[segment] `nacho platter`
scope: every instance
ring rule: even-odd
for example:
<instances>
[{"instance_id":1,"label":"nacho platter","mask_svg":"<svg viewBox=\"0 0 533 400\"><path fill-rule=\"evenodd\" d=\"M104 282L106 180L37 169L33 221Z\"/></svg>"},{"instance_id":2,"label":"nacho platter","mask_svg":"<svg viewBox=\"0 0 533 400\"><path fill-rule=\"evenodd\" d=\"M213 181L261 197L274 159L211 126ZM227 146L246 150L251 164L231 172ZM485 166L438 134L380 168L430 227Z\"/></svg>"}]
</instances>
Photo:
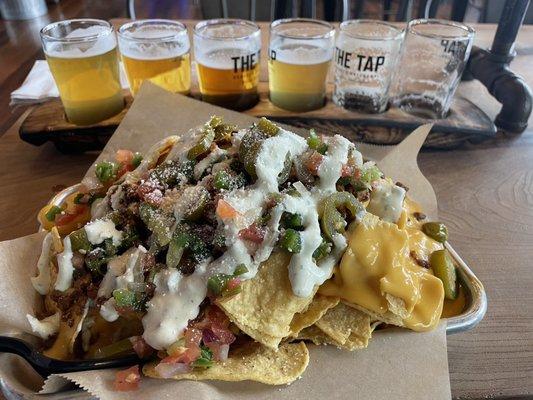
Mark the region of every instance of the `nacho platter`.
<instances>
[{"instance_id":1,"label":"nacho platter","mask_svg":"<svg viewBox=\"0 0 533 400\"><path fill-rule=\"evenodd\" d=\"M290 317L300 314L301 318L298 322L294 317L290 325L301 325L300 329L280 334L272 331L265 332L265 327L247 326L247 321L238 315L238 308L233 307L231 298L239 297L230 296L229 304L217 303L236 325L250 336L268 347L272 337L271 348L277 348L281 340L291 335L296 338L308 340L317 343L328 343L351 350L365 347L376 325L372 319L365 314L360 318L356 315L354 320L349 323L353 326L357 319L366 319L361 324L361 330L356 329L356 333L338 326L336 322L342 320L342 316L348 314L352 308L343 303L333 302L324 304L318 299L315 306L318 317L312 317L306 323L307 311L312 310L315 302L297 307ZM459 275L463 281L461 285L465 292L463 293L466 305L460 314L448 319L449 333L474 326L476 318L481 319L484 308L484 300L482 286L450 247L450 253L454 259ZM78 194L79 187L75 186L67 189L55 197L49 205L61 208L74 195ZM291 352L287 351L291 359L299 357L305 360L306 354L299 344L301 352L297 350ZM182 374L184 379L203 379L202 374L197 371L191 371L187 374ZM210 378L230 380L220 371L216 371L216 366ZM264 383L279 384L288 382L286 377L280 380L273 379ZM256 376L243 374L244 379L261 380ZM300 375L303 370L296 368L294 377L290 377L290 381ZM147 375L154 375L153 367L149 367L144 370ZM281 268L287 268L287 261L280 262ZM260 330L261 335L255 336L254 331ZM453 325L456 318L459 325ZM261 358L261 354L254 353L257 357ZM308 326L316 322L316 326ZM266 360L271 357L267 353ZM343 141L338 137L336 141ZM242 290L246 294L246 287ZM302 189L301 195L306 190ZM272 369L272 364L267 369ZM359 167L363 165L361 160ZM255 363L259 359L253 359ZM333 145L326 139L328 144Z\"/></svg>"},{"instance_id":2,"label":"nacho platter","mask_svg":"<svg viewBox=\"0 0 533 400\"><path fill-rule=\"evenodd\" d=\"M479 324L485 315L487 307L487 299L484 287L476 275L454 249L449 242L446 246L456 265L458 274L463 283L467 300L464 309L457 315L446 318L446 331L447 335L465 332L472 329ZM79 184L65 188L59 192L50 200L50 204L61 206L64 202L66 198L79 191Z\"/></svg>"}]
</instances>

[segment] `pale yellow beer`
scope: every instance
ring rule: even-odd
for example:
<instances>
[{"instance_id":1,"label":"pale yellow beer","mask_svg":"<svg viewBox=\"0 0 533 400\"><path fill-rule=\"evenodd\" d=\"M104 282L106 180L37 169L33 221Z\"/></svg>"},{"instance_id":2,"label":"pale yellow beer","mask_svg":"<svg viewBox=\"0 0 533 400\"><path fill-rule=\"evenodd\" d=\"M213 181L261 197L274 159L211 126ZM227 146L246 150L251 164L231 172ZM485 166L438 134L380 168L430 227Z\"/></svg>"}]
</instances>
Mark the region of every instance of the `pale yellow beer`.
<instances>
[{"instance_id":1,"label":"pale yellow beer","mask_svg":"<svg viewBox=\"0 0 533 400\"><path fill-rule=\"evenodd\" d=\"M120 81L118 60L115 40L112 27L106 21L90 20L77 20L75 21L64 21L48 25L41 32L46 58L55 81L69 122L79 125L87 125L96 123L119 113L124 107L124 103ZM65 26L68 26L67 35L61 37L61 32L65 32Z\"/></svg>"},{"instance_id":2,"label":"pale yellow beer","mask_svg":"<svg viewBox=\"0 0 533 400\"><path fill-rule=\"evenodd\" d=\"M333 53L334 28L331 24L322 21L306 19L286 19L274 21L271 25L270 43L268 69L269 73L269 96L272 103L281 108L292 111L307 111L321 108L326 102L326 81Z\"/></svg>"},{"instance_id":3,"label":"pale yellow beer","mask_svg":"<svg viewBox=\"0 0 533 400\"><path fill-rule=\"evenodd\" d=\"M258 62L259 54L250 55L244 54L238 49L222 49L208 53L203 57L197 58L197 68L200 90L203 100L218 105L229 108L238 109L246 109L251 107L257 103L258 99L259 64ZM242 58L254 61L242 64Z\"/></svg>"},{"instance_id":4,"label":"pale yellow beer","mask_svg":"<svg viewBox=\"0 0 533 400\"><path fill-rule=\"evenodd\" d=\"M65 58L50 56L46 56L51 71L58 87L59 92L68 120L74 124L86 125L98 122L119 113L124 108L123 96L121 90L118 69L116 49L113 49L103 54L91 57L75 58Z\"/></svg>"},{"instance_id":5,"label":"pale yellow beer","mask_svg":"<svg viewBox=\"0 0 533 400\"><path fill-rule=\"evenodd\" d=\"M132 94L135 95L138 91L142 83L147 80L171 92L175 93L188 94L190 90L191 83L190 64L190 56L188 53L181 56L163 59L144 59L130 58L122 53L122 59Z\"/></svg>"},{"instance_id":6,"label":"pale yellow beer","mask_svg":"<svg viewBox=\"0 0 533 400\"><path fill-rule=\"evenodd\" d=\"M186 28L181 22L159 19L137 20L121 26L118 32L119 47L132 94L135 95L144 81L149 81L173 93L188 94L191 86L190 63L190 44Z\"/></svg>"},{"instance_id":7,"label":"pale yellow beer","mask_svg":"<svg viewBox=\"0 0 533 400\"><path fill-rule=\"evenodd\" d=\"M194 48L200 92L202 100L220 106L237 110L243 110L253 107L259 100L258 89L261 40L259 26L249 21L234 19L217 19L199 22L194 30Z\"/></svg>"},{"instance_id":8,"label":"pale yellow beer","mask_svg":"<svg viewBox=\"0 0 533 400\"><path fill-rule=\"evenodd\" d=\"M322 107L325 101L326 85L326 81L330 63L329 59L316 63L312 63L313 60L306 64L301 63L302 59L290 58L283 61L276 59L270 59L268 64L269 74L269 88L271 101L282 108L295 111L303 111L315 109Z\"/></svg>"}]
</instances>

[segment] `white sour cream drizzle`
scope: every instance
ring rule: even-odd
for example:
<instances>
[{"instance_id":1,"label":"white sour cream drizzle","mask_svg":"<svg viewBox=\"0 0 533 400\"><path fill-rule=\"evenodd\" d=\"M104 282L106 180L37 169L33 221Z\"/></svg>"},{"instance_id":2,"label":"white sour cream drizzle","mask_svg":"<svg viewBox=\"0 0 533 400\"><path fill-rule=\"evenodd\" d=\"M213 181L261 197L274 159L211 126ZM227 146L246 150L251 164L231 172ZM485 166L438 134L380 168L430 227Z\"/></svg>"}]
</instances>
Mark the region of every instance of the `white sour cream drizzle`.
<instances>
[{"instance_id":1,"label":"white sour cream drizzle","mask_svg":"<svg viewBox=\"0 0 533 400\"><path fill-rule=\"evenodd\" d=\"M192 275L184 276L176 269L166 269L157 273L154 280L156 286L155 295L147 304L147 312L142 321L144 330L143 338L150 346L158 350L166 349L180 337L187 326L189 320L193 319L199 314L199 306L207 294L206 280L202 273L205 269L199 268Z\"/></svg>"},{"instance_id":2,"label":"white sour cream drizzle","mask_svg":"<svg viewBox=\"0 0 533 400\"><path fill-rule=\"evenodd\" d=\"M114 223L110 220L106 220L98 219L86 225L85 229L88 239L91 244L96 245L100 244L106 239L112 238L113 245L117 246L121 243L123 236L122 232L117 230Z\"/></svg>"},{"instance_id":3,"label":"white sour cream drizzle","mask_svg":"<svg viewBox=\"0 0 533 400\"><path fill-rule=\"evenodd\" d=\"M316 265L312 257L313 253L322 242L317 205L326 196L336 191L336 182L340 177L343 164L347 163L350 151L354 153L354 158L361 163L362 158L349 141L338 135L327 140L328 150L318 170L319 180L318 186L309 191L299 182L293 185L301 195L295 197L283 194L279 203L272 209L265 236L261 244L255 247L239 237L239 231L249 226L260 217L270 194L279 192L277 178L283 170L287 154L292 161L308 149L306 140L291 132L280 129L277 135L264 140L256 160L257 181L253 186L228 192L223 198L238 212L238 217L218 222L223 225L228 250L219 258L198 266L192 275L184 276L176 269L165 269L156 274L154 281L156 287L154 297L147 303L147 312L142 321L144 329L143 337L149 345L156 349L164 349L179 339L191 319L198 315L200 305L207 293L207 281L210 276L220 273L232 274L239 264L245 264L249 270L242 278L249 279L254 277L261 262L268 259L279 237L279 224L282 213L286 211L302 215L305 228L301 231L302 251L292 256L289 268L289 275L294 294L303 297L312 295L314 288L330 277L334 266L346 247L346 240L341 234L335 236L333 251ZM112 298L101 307L108 318L114 317L114 307ZM237 147L245 131L241 130L233 138L233 146ZM180 159L186 151L170 153L169 159Z\"/></svg>"},{"instance_id":4,"label":"white sour cream drizzle","mask_svg":"<svg viewBox=\"0 0 533 400\"><path fill-rule=\"evenodd\" d=\"M405 189L396 185L391 181L387 179L381 179L379 181L371 192L370 201L366 209L371 213L381 218L385 221L393 223L396 223L400 217L402 210L403 203L406 193Z\"/></svg>"},{"instance_id":5,"label":"white sour cream drizzle","mask_svg":"<svg viewBox=\"0 0 533 400\"><path fill-rule=\"evenodd\" d=\"M122 255L116 257L109 261L107 271L98 290L98 297L110 297L115 289L127 289L129 283L134 283L136 277L141 275L142 271L141 266L141 254L148 252L142 245L135 249L130 249ZM115 298L110 298L100 307L100 314L106 321L113 322L120 316L116 310Z\"/></svg>"},{"instance_id":6,"label":"white sour cream drizzle","mask_svg":"<svg viewBox=\"0 0 533 400\"><path fill-rule=\"evenodd\" d=\"M194 179L199 180L205 171L214 164L218 162L224 158L227 153L227 150L222 149L217 146L214 150L213 150L204 158L194 166Z\"/></svg>"},{"instance_id":7,"label":"white sour cream drizzle","mask_svg":"<svg viewBox=\"0 0 533 400\"><path fill-rule=\"evenodd\" d=\"M70 239L67 235L63 241L63 252L57 255L58 272L54 288L59 291L65 291L71 287L74 269L72 262L73 253Z\"/></svg>"},{"instance_id":8,"label":"white sour cream drizzle","mask_svg":"<svg viewBox=\"0 0 533 400\"><path fill-rule=\"evenodd\" d=\"M38 274L36 277L32 277L31 280L32 284L36 291L42 295L46 295L49 291L51 278L50 273L50 254L52 242L52 234L48 233L43 239L42 248L41 254L38 260L37 266L38 270Z\"/></svg>"},{"instance_id":9,"label":"white sour cream drizzle","mask_svg":"<svg viewBox=\"0 0 533 400\"><path fill-rule=\"evenodd\" d=\"M26 315L28 321L31 327L32 331L44 340L58 332L60 324L60 314L61 313L57 312L50 316L43 319L44 320L39 320L33 316L29 314Z\"/></svg>"},{"instance_id":10,"label":"white sour cream drizzle","mask_svg":"<svg viewBox=\"0 0 533 400\"><path fill-rule=\"evenodd\" d=\"M352 143L338 134L328 140L328 150L321 163L318 172L319 180L318 185L309 191L299 182L293 184L300 194L298 198L284 194L281 201L273 210L265 238L252 257L238 234L239 230L248 226L260 216L267 196L272 193L279 193L277 178L284 167L285 160L288 152L292 160L308 149L306 141L296 134L280 129L279 133L263 142L255 164L258 180L251 188L235 190L229 193L224 199L241 215L229 221L223 221L228 249L224 255L207 267L210 274L221 273L231 274L237 265L244 263L250 271L242 277L249 280L255 276L260 263L268 259L279 236L279 222L283 211L301 214L305 229L300 232L302 247L300 253L293 255L289 266L289 276L294 294L301 297L311 296L316 285L320 285L331 276L332 269L346 246L339 238L336 242L334 251L317 265L311 256L322 241L317 205L326 196L336 191L336 183L341 176L342 166L347 163L351 150L356 161L363 159Z\"/></svg>"}]
</instances>

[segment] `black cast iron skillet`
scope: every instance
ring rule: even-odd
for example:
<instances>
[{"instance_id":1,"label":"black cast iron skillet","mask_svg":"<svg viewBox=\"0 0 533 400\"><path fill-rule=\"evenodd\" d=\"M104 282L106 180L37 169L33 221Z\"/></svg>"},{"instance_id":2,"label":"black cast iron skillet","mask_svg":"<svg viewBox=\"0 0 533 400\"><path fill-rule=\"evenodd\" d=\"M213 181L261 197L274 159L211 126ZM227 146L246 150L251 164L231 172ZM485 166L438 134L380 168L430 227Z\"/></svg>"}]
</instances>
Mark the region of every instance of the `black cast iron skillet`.
<instances>
[{"instance_id":1,"label":"black cast iron skillet","mask_svg":"<svg viewBox=\"0 0 533 400\"><path fill-rule=\"evenodd\" d=\"M25 359L41 376L46 377L51 374L83 371L121 367L133 365L141 361L135 353L118 357L84 360L68 360L68 361L53 359L42 354L39 350L38 343L39 339L28 334L22 334L15 336L0 336L0 352L15 354Z\"/></svg>"}]
</instances>

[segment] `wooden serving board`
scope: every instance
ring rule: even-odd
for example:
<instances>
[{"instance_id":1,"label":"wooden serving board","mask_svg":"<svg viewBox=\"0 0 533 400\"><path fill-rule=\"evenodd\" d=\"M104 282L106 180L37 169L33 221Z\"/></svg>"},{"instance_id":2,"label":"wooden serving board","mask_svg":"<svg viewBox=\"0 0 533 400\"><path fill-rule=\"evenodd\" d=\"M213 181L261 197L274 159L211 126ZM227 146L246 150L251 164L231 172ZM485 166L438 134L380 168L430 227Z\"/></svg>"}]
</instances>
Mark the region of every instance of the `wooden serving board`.
<instances>
[{"instance_id":1,"label":"wooden serving board","mask_svg":"<svg viewBox=\"0 0 533 400\"><path fill-rule=\"evenodd\" d=\"M314 111L299 113L282 110L271 103L268 98L268 84L262 81L259 85L260 100L257 105L244 113L256 116L264 116L273 120L300 127L313 128L322 133L340 133L352 140L378 144L396 144L418 126L431 121L435 124L425 144L425 148L454 148L465 144L482 141L495 135L496 129L493 123L483 111L468 100L457 96L452 105L450 115L444 120L429 120L412 116L394 107L381 114L368 114L355 111L349 111L335 105L329 97L325 107ZM80 152L101 149L118 126L132 101L131 96L126 92L126 107L120 114L94 125L84 126L76 126L66 120L63 108L59 99L52 100L35 107L20 127L19 133L22 140L35 145L40 145L50 140L63 152ZM198 92L193 90L192 97L199 98Z\"/></svg>"}]
</instances>

